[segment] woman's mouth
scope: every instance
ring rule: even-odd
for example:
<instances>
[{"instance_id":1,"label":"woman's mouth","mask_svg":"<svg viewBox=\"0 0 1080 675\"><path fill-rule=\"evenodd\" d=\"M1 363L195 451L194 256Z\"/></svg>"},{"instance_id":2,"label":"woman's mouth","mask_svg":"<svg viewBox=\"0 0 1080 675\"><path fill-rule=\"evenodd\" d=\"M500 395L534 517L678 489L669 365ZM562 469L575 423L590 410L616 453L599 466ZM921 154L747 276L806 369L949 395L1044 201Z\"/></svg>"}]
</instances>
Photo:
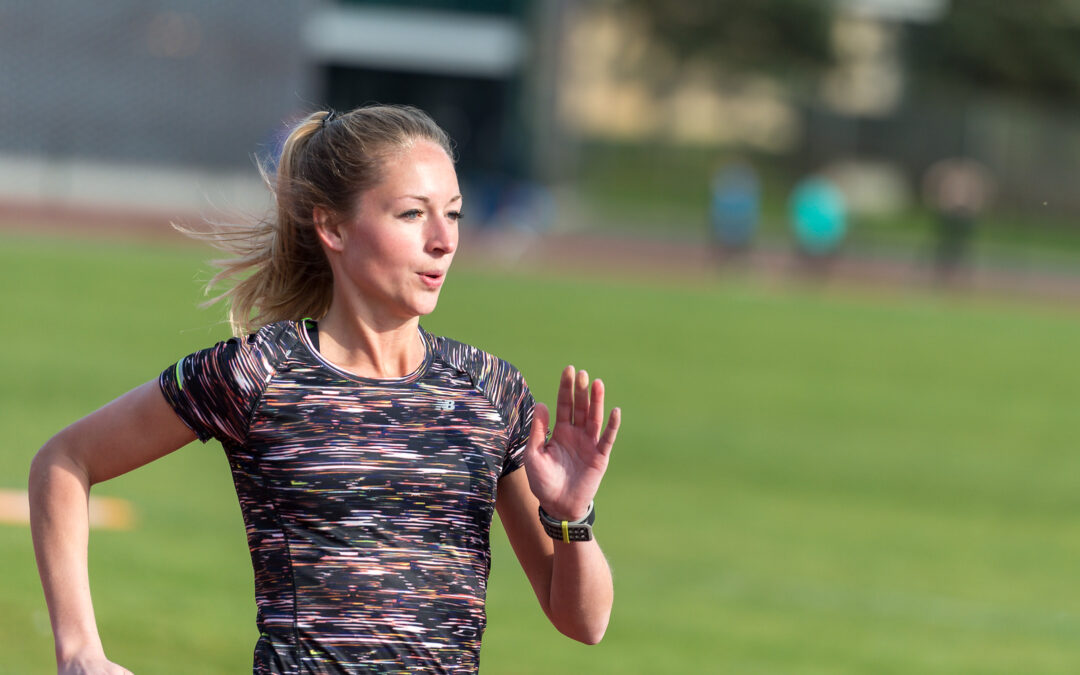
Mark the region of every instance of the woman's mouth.
<instances>
[{"instance_id":1,"label":"woman's mouth","mask_svg":"<svg viewBox=\"0 0 1080 675\"><path fill-rule=\"evenodd\" d=\"M433 289L440 288L445 278L445 272L421 272L420 276L424 284L428 287Z\"/></svg>"}]
</instances>

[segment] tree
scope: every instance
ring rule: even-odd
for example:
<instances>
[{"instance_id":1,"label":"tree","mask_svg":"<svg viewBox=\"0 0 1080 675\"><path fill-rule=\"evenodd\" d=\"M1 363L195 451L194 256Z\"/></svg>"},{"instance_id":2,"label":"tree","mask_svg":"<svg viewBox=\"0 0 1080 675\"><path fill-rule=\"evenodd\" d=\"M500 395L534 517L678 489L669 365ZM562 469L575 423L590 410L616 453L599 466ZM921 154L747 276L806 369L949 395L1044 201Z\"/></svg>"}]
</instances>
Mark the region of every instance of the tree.
<instances>
[{"instance_id":1,"label":"tree","mask_svg":"<svg viewBox=\"0 0 1080 675\"><path fill-rule=\"evenodd\" d=\"M959 91L977 89L1005 91L1051 101L1080 102L1080 3L1075 0L1026 0L1022 2L995 0L952 0L949 11L939 23L913 27L909 34L908 55L913 77L919 84Z\"/></svg>"},{"instance_id":2,"label":"tree","mask_svg":"<svg viewBox=\"0 0 1080 675\"><path fill-rule=\"evenodd\" d=\"M661 44L680 62L705 60L714 62L732 72L766 72L781 74L815 71L830 63L829 20L833 10L830 3L819 0L623 0L627 8L640 14L649 26L652 37Z\"/></svg>"}]
</instances>

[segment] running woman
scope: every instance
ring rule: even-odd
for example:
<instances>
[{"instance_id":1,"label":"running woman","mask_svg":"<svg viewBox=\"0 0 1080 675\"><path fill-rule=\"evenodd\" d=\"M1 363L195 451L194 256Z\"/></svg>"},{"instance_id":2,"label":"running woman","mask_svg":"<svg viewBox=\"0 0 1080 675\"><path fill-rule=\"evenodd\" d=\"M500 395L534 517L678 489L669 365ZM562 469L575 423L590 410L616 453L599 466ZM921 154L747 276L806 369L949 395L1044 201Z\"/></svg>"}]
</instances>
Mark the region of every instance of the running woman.
<instances>
[{"instance_id":1,"label":"running woman","mask_svg":"<svg viewBox=\"0 0 1080 675\"><path fill-rule=\"evenodd\" d=\"M425 113L406 106L369 106L340 115L324 110L308 116L287 138L272 179L277 211L265 221L219 229L205 235L235 255L211 284L238 279L225 291L235 338L182 358L155 378L61 431L43 446L31 464L31 517L36 556L51 618L59 673L128 673L107 658L94 620L87 569L88 496L91 486L137 468L197 440L218 439L226 450L243 516L254 570L259 638L254 649L254 673L476 672L486 619L484 606L490 561L489 530L495 510L544 611L558 631L584 643L598 643L607 628L613 596L610 569L592 533L594 501L621 419L617 408L604 419L604 384L569 366L562 372L553 425L545 405L534 401L522 376L512 365L477 348L423 331L418 319L434 310L458 243L462 203L448 137Z\"/></svg>"}]
</instances>

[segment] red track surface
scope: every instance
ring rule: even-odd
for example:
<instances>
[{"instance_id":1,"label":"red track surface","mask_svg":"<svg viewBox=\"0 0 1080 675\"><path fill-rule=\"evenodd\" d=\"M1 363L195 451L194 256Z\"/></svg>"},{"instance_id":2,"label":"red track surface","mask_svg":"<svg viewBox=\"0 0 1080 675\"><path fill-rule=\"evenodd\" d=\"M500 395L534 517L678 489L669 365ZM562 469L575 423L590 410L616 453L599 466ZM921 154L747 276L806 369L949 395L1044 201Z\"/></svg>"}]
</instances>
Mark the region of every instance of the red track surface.
<instances>
[{"instance_id":1,"label":"red track surface","mask_svg":"<svg viewBox=\"0 0 1080 675\"><path fill-rule=\"evenodd\" d=\"M497 267L562 269L578 273L612 275L618 278L700 279L731 274L777 282L810 283L823 286L864 289L934 289L957 294L973 293L1045 301L1080 301L1080 275L1030 268L977 267L962 270L945 279L923 260L847 254L828 260L809 261L784 248L756 248L739 255L722 255L705 243L577 233L554 233L494 232L474 229L463 231L459 258L468 263ZM169 214L120 208L86 207L9 200L0 202L0 229L59 235L69 234L180 241L187 239L170 226L172 220L195 226L200 222L200 214Z\"/></svg>"}]
</instances>

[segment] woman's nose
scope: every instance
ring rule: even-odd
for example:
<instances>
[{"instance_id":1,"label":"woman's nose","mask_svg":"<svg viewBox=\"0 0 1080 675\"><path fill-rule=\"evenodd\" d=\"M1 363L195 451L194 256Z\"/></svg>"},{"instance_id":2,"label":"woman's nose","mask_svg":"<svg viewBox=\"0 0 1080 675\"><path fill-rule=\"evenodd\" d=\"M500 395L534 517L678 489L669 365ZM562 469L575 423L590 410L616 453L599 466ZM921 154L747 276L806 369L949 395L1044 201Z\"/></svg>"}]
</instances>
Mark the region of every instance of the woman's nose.
<instances>
[{"instance_id":1,"label":"woman's nose","mask_svg":"<svg viewBox=\"0 0 1080 675\"><path fill-rule=\"evenodd\" d=\"M445 215L439 215L429 221L430 229L427 243L427 247L430 252L445 255L451 254L456 250L458 239L458 229L456 221Z\"/></svg>"}]
</instances>

